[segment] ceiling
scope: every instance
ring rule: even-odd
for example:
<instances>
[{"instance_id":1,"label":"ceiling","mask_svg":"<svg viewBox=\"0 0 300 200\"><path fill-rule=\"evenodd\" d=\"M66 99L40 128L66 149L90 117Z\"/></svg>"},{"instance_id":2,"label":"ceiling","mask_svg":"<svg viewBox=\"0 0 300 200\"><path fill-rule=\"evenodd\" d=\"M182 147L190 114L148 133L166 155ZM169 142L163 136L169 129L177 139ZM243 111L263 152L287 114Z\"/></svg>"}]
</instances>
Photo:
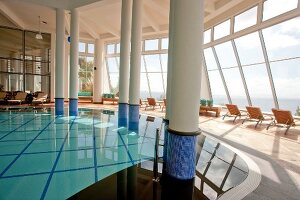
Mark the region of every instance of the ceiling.
<instances>
[{"instance_id":1,"label":"ceiling","mask_svg":"<svg viewBox=\"0 0 300 200\"><path fill-rule=\"evenodd\" d=\"M38 31L38 16L41 16L41 20L46 22L47 24L40 23L42 32L55 32L55 8L62 8L66 9L65 17L66 27L66 35L70 34L70 10L73 8L78 8L80 15L80 38L84 40L92 40L98 38L109 40L114 40L119 39L120 35L121 11L121 0L43 0L0 0L0 25L13 26L23 29ZM143 15L143 36L149 35L166 34L168 30L168 21L170 0L144 0ZM215 19L222 18L230 16L232 10L242 10L262 0L205 0L205 25L208 26L213 23L216 23Z\"/></svg>"}]
</instances>

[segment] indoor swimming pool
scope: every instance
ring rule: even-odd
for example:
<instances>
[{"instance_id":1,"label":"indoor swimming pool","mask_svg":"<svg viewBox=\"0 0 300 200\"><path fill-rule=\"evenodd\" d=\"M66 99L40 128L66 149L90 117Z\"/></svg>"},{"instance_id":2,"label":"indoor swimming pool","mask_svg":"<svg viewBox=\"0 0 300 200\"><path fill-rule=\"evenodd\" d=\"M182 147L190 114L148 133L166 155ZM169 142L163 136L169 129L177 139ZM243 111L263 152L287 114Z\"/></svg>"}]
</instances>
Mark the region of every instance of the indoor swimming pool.
<instances>
[{"instance_id":1,"label":"indoor swimming pool","mask_svg":"<svg viewBox=\"0 0 300 200\"><path fill-rule=\"evenodd\" d=\"M135 166L151 172L152 166L146 163L153 160L156 128L163 129L164 124L162 118L140 115L139 130L135 132L129 131L124 127L118 127L118 113L110 110L80 109L78 117L66 116L55 116L52 109L47 110L11 111L0 111L0 199L65 199L98 182L116 173L129 167ZM235 153L216 141L204 135L198 136L195 188L209 199L215 199L220 195L243 182L248 174L248 167L242 158ZM163 144L163 131L160 135L160 143ZM159 152L162 156L162 146Z\"/></svg>"}]
</instances>

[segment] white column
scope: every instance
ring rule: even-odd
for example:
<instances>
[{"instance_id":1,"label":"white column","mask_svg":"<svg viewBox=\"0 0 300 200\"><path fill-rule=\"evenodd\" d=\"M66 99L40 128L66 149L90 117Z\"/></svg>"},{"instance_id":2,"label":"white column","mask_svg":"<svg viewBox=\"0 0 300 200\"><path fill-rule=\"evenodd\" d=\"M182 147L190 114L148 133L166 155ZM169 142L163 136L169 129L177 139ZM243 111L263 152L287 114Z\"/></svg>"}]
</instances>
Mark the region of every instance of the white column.
<instances>
[{"instance_id":1,"label":"white column","mask_svg":"<svg viewBox=\"0 0 300 200\"><path fill-rule=\"evenodd\" d=\"M172 104L171 98L171 94L172 76L172 58L173 40L173 35L174 35L172 30L174 21L174 17L175 13L174 12L174 7L172 3L170 3L169 20L169 35L168 54L168 62L167 81L166 97L167 101L165 118L167 120L169 120L169 116L171 115L171 102Z\"/></svg>"},{"instance_id":2,"label":"white column","mask_svg":"<svg viewBox=\"0 0 300 200\"><path fill-rule=\"evenodd\" d=\"M77 115L78 101L78 57L79 51L78 53L79 35L79 13L78 9L74 8L76 9L72 9L71 14L71 32L70 53L70 78L69 76L70 81L69 108L70 115Z\"/></svg>"},{"instance_id":3,"label":"white column","mask_svg":"<svg viewBox=\"0 0 300 200\"><path fill-rule=\"evenodd\" d=\"M63 9L58 8L56 11L56 49L55 54L56 56L55 63L55 111L56 115L63 115L64 113L64 89L63 85L64 75L64 71L63 69L65 56L64 53L64 46L65 26L65 14Z\"/></svg>"},{"instance_id":4,"label":"white column","mask_svg":"<svg viewBox=\"0 0 300 200\"><path fill-rule=\"evenodd\" d=\"M98 103L102 102L103 84L102 85L103 81L103 54L104 44L102 40L98 39L96 39L95 42L95 64L94 75L93 94L93 103Z\"/></svg>"},{"instance_id":5,"label":"white column","mask_svg":"<svg viewBox=\"0 0 300 200\"><path fill-rule=\"evenodd\" d=\"M170 105L171 113L169 117L170 122L169 127L171 130L175 130L182 133L189 132L189 133L198 131L199 109L200 90L201 80L201 70L203 62L202 53L202 45L204 8L203 7L203 0L199 1L200 0L181 1L177 0L174 4L174 11L175 13L171 31L172 30L174 34L172 40L173 44L172 55L172 71L171 98L172 104Z\"/></svg>"},{"instance_id":6,"label":"white column","mask_svg":"<svg viewBox=\"0 0 300 200\"><path fill-rule=\"evenodd\" d=\"M65 14L63 9L57 8L56 13L56 39L55 64L55 98L64 98L64 89L63 84L64 76L63 69L65 56L64 53L64 45L65 25Z\"/></svg>"},{"instance_id":7,"label":"white column","mask_svg":"<svg viewBox=\"0 0 300 200\"><path fill-rule=\"evenodd\" d=\"M143 0L133 0L132 15L132 19L131 40L131 48L130 79L129 101L130 106L131 105L139 105L140 91L140 87L141 55L142 33L142 18Z\"/></svg>"},{"instance_id":8,"label":"white column","mask_svg":"<svg viewBox=\"0 0 300 200\"><path fill-rule=\"evenodd\" d=\"M120 50L120 60L119 81L119 103L124 103L128 104L129 94L129 74L130 54L130 50L131 20L132 0L122 0L122 4L121 23L121 29Z\"/></svg>"},{"instance_id":9,"label":"white column","mask_svg":"<svg viewBox=\"0 0 300 200\"><path fill-rule=\"evenodd\" d=\"M70 61L69 57L70 49L70 45L68 41L66 39L65 44L65 55L64 72L65 76L64 81L64 98L67 102L69 99L68 99L69 97L69 61Z\"/></svg>"},{"instance_id":10,"label":"white column","mask_svg":"<svg viewBox=\"0 0 300 200\"><path fill-rule=\"evenodd\" d=\"M55 76L56 78L55 73L55 56L51 56L50 65L51 78L50 79L50 101L53 102L54 102L55 92ZM55 52L56 44L56 37L54 33L51 33L51 55L56 55L56 50Z\"/></svg>"}]
</instances>

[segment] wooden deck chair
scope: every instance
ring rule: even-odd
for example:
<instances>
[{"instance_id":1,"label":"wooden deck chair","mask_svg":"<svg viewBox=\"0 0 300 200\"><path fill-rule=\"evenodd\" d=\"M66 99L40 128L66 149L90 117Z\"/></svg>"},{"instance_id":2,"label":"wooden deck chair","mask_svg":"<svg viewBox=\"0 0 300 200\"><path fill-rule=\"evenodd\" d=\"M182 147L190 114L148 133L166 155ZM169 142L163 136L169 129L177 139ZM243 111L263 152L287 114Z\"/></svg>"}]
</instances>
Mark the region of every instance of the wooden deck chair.
<instances>
[{"instance_id":1,"label":"wooden deck chair","mask_svg":"<svg viewBox=\"0 0 300 200\"><path fill-rule=\"evenodd\" d=\"M247 106L246 107L248 116L243 120L242 124L247 120L253 120L258 122L256 123L255 128L257 127L259 123L262 123L262 121L267 120L268 117L263 115L263 113L262 113L260 108L259 107ZM269 117L271 121L274 118L270 117Z\"/></svg>"},{"instance_id":2,"label":"wooden deck chair","mask_svg":"<svg viewBox=\"0 0 300 200\"><path fill-rule=\"evenodd\" d=\"M46 102L47 100L48 94L46 94L43 92L39 92L36 98L35 96L32 101L32 104L42 104Z\"/></svg>"},{"instance_id":3,"label":"wooden deck chair","mask_svg":"<svg viewBox=\"0 0 300 200\"><path fill-rule=\"evenodd\" d=\"M226 116L230 117L234 117L233 124L238 116L240 118L242 116L243 116L237 106L238 105L232 104L225 104L227 108L228 112L224 115L223 116L223 121Z\"/></svg>"},{"instance_id":4,"label":"wooden deck chair","mask_svg":"<svg viewBox=\"0 0 300 200\"><path fill-rule=\"evenodd\" d=\"M158 106L161 108L162 107L158 104L157 103L155 99L156 98L147 98L148 103L145 108L146 111L147 107L153 107L153 111L157 105Z\"/></svg>"},{"instance_id":5,"label":"wooden deck chair","mask_svg":"<svg viewBox=\"0 0 300 200\"><path fill-rule=\"evenodd\" d=\"M17 92L17 93L14 98L15 99L9 100L8 99L8 103L17 103L21 104L21 103L26 101L27 93L25 92Z\"/></svg>"},{"instance_id":6,"label":"wooden deck chair","mask_svg":"<svg viewBox=\"0 0 300 200\"><path fill-rule=\"evenodd\" d=\"M0 91L0 102L5 102L6 101L7 93L3 91Z\"/></svg>"},{"instance_id":7,"label":"wooden deck chair","mask_svg":"<svg viewBox=\"0 0 300 200\"><path fill-rule=\"evenodd\" d=\"M272 111L274 115L275 119L268 125L267 130L268 130L270 126L274 125L275 126L282 126L286 128L286 130L284 134L288 134L287 133L291 126L296 126L296 124L291 112L292 111L286 110L277 109L273 108Z\"/></svg>"}]
</instances>

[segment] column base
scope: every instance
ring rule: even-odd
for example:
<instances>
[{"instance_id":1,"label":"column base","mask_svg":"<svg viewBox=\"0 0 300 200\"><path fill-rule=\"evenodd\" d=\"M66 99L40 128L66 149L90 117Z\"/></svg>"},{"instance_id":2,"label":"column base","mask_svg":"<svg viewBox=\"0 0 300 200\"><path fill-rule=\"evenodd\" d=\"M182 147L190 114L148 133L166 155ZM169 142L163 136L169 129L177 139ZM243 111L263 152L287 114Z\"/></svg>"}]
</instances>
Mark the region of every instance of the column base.
<instances>
[{"instance_id":1,"label":"column base","mask_svg":"<svg viewBox=\"0 0 300 200\"><path fill-rule=\"evenodd\" d=\"M129 105L129 121L128 128L129 130L133 130L135 131L139 129L139 109L140 105Z\"/></svg>"},{"instance_id":2,"label":"column base","mask_svg":"<svg viewBox=\"0 0 300 200\"><path fill-rule=\"evenodd\" d=\"M77 116L78 114L78 99L69 98L69 116Z\"/></svg>"},{"instance_id":3,"label":"column base","mask_svg":"<svg viewBox=\"0 0 300 200\"><path fill-rule=\"evenodd\" d=\"M64 115L64 98L55 98L55 115Z\"/></svg>"},{"instance_id":4,"label":"column base","mask_svg":"<svg viewBox=\"0 0 300 200\"><path fill-rule=\"evenodd\" d=\"M119 103L118 110L119 108L118 117L118 125L119 127L124 126L122 127L127 127L128 123L128 107L129 107L127 103Z\"/></svg>"},{"instance_id":5,"label":"column base","mask_svg":"<svg viewBox=\"0 0 300 200\"><path fill-rule=\"evenodd\" d=\"M196 150L195 148L198 132L194 133L194 135L184 135L184 133L179 134L181 133L179 132L168 129L167 154L166 171L168 175L180 180L187 180L192 179L195 175L195 171L196 163L195 165L196 155Z\"/></svg>"}]
</instances>

